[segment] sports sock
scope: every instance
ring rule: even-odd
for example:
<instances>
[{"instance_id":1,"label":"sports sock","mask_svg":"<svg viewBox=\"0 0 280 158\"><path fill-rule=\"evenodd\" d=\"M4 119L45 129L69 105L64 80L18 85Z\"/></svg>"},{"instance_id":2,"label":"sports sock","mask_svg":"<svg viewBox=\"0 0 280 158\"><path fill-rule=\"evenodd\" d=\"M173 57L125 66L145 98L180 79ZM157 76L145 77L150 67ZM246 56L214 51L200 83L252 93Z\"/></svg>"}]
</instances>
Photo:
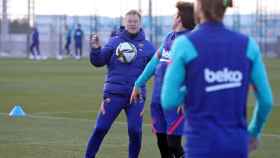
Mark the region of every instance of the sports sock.
<instances>
[{"instance_id":1,"label":"sports sock","mask_svg":"<svg viewBox=\"0 0 280 158\"><path fill-rule=\"evenodd\" d=\"M184 158L184 150L181 144L182 138L182 136L174 135L168 135L167 137L169 150L172 152L172 156L173 154L175 158Z\"/></svg>"},{"instance_id":2,"label":"sports sock","mask_svg":"<svg viewBox=\"0 0 280 158\"><path fill-rule=\"evenodd\" d=\"M158 133L156 134L157 138L157 142L159 150L160 150L161 158L173 158L170 151L169 151L167 138L167 134L162 133Z\"/></svg>"}]
</instances>

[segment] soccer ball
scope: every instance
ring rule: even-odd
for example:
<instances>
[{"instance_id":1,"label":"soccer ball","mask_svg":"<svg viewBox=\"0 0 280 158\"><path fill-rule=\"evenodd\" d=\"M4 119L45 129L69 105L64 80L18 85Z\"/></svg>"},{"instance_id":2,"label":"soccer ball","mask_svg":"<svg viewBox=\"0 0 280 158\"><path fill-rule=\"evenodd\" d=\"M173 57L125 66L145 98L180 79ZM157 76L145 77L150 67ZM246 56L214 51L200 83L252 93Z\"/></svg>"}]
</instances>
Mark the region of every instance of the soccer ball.
<instances>
[{"instance_id":1,"label":"soccer ball","mask_svg":"<svg viewBox=\"0 0 280 158\"><path fill-rule=\"evenodd\" d=\"M117 59L123 63L130 63L135 59L137 54L137 50L135 46L131 43L127 42L124 42L119 44L116 50L116 53Z\"/></svg>"}]
</instances>

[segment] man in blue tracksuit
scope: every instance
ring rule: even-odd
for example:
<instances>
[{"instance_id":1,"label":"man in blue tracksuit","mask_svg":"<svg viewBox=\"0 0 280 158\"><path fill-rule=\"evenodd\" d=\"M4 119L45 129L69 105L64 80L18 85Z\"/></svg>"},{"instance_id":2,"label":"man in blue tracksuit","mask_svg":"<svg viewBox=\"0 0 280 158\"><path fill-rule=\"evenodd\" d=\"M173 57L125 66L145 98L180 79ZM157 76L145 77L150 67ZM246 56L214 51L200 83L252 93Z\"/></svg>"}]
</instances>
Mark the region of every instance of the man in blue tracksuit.
<instances>
[{"instance_id":1,"label":"man in blue tracksuit","mask_svg":"<svg viewBox=\"0 0 280 158\"><path fill-rule=\"evenodd\" d=\"M169 33L166 37L162 45L152 59L148 64L143 72L140 77L136 80L134 89L131 96L131 100L136 100L140 92L140 87L144 85L153 75L155 76L154 80L154 84L153 93L151 104L151 115L152 119L153 131L157 138L157 142L160 153L162 158L180 158L184 155L184 151L181 142L181 137L183 133L184 118L182 108L174 108L166 111L162 109L160 99L161 90L163 82L164 75L167 67L170 60L169 56L169 52L172 44L175 39L181 35L184 35L190 31L195 26L193 13L193 3L179 1L176 5L177 10L177 14L174 18L173 25L173 32Z\"/></svg>"},{"instance_id":2,"label":"man in blue tracksuit","mask_svg":"<svg viewBox=\"0 0 280 158\"><path fill-rule=\"evenodd\" d=\"M127 119L129 141L128 158L138 158L141 147L142 131L142 113L144 109L145 93L145 86L142 86L141 100L133 103L129 102L130 95L135 81L142 72L149 61L152 57L155 51L155 49L151 43L145 39L144 31L140 27L141 15L135 10L130 11L125 14L125 30L118 35L110 39L108 43L102 48L101 47L99 39L96 35L91 38L91 45L92 49L90 55L90 61L94 66L99 67L106 65L108 72L105 79L103 100L100 108L100 112L97 117L97 121L92 136L90 137L85 155L85 158L95 158L104 137L109 130L113 122L122 110L125 112ZM132 62L128 63L122 62L117 55L116 48L121 44L125 43L126 42L135 47L137 52L137 55Z\"/></svg>"},{"instance_id":3,"label":"man in blue tracksuit","mask_svg":"<svg viewBox=\"0 0 280 158\"><path fill-rule=\"evenodd\" d=\"M78 24L76 29L74 33L75 49L75 57L76 59L80 59L82 57L83 41L84 33L82 29L81 28L81 24Z\"/></svg>"},{"instance_id":4,"label":"man in blue tracksuit","mask_svg":"<svg viewBox=\"0 0 280 158\"><path fill-rule=\"evenodd\" d=\"M257 147L261 132L271 110L273 102L271 89L268 80L264 64L257 43L251 38L239 33L231 31L224 26L222 21L225 11L228 6L232 6L232 0L195 0L195 12L196 18L200 24L194 31L187 35L179 37L175 40L171 49L171 63L166 72L161 99L164 108L177 107L185 100L185 132L187 139L185 146L185 157L192 158L248 158L249 152ZM247 130L246 112L246 108L249 85L254 85L257 102L252 120ZM182 95L180 90L183 84L186 86L187 95Z\"/></svg>"},{"instance_id":5,"label":"man in blue tracksuit","mask_svg":"<svg viewBox=\"0 0 280 158\"><path fill-rule=\"evenodd\" d=\"M38 30L35 26L32 31L32 42L30 47L31 55L31 59L35 59L40 60L40 49L39 44L40 46L39 34ZM36 49L36 52L33 50Z\"/></svg>"}]
</instances>

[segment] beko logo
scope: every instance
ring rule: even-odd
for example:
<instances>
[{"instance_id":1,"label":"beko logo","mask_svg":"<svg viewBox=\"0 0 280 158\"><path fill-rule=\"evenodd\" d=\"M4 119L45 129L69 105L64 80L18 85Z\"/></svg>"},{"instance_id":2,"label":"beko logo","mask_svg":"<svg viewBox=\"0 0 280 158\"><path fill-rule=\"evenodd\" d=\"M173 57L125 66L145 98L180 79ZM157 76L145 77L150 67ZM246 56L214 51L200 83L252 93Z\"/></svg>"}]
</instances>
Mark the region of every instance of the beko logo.
<instances>
[{"instance_id":1,"label":"beko logo","mask_svg":"<svg viewBox=\"0 0 280 158\"><path fill-rule=\"evenodd\" d=\"M170 60L170 55L168 50L164 49L163 50L160 61L163 62L169 62Z\"/></svg>"},{"instance_id":2,"label":"beko logo","mask_svg":"<svg viewBox=\"0 0 280 158\"><path fill-rule=\"evenodd\" d=\"M243 74L239 71L235 70L237 71L230 70L227 68L223 68L223 70L213 71L207 68L205 69L204 70L204 77L206 82L210 84L214 84L215 85L207 86L205 89L206 92L210 92L222 90L227 89L236 88L241 86L241 83L243 78Z\"/></svg>"}]
</instances>

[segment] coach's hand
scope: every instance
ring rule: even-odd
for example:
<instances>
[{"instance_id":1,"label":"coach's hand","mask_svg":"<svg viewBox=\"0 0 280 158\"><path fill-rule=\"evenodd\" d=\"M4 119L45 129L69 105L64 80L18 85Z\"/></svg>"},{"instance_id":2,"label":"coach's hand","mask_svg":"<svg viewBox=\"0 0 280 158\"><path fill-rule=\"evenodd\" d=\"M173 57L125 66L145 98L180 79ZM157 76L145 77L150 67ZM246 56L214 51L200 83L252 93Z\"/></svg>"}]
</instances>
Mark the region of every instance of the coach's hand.
<instances>
[{"instance_id":1,"label":"coach's hand","mask_svg":"<svg viewBox=\"0 0 280 158\"><path fill-rule=\"evenodd\" d=\"M97 34L93 33L95 34L91 34L89 41L90 47L93 48L100 48L101 47L100 40Z\"/></svg>"},{"instance_id":2,"label":"coach's hand","mask_svg":"<svg viewBox=\"0 0 280 158\"><path fill-rule=\"evenodd\" d=\"M132 92L131 95L130 100L130 104L137 102L140 98L140 90L136 87L134 87Z\"/></svg>"},{"instance_id":3,"label":"coach's hand","mask_svg":"<svg viewBox=\"0 0 280 158\"><path fill-rule=\"evenodd\" d=\"M254 151L258 148L259 144L259 139L254 137L250 137L249 144L249 150L250 152Z\"/></svg>"}]
</instances>

